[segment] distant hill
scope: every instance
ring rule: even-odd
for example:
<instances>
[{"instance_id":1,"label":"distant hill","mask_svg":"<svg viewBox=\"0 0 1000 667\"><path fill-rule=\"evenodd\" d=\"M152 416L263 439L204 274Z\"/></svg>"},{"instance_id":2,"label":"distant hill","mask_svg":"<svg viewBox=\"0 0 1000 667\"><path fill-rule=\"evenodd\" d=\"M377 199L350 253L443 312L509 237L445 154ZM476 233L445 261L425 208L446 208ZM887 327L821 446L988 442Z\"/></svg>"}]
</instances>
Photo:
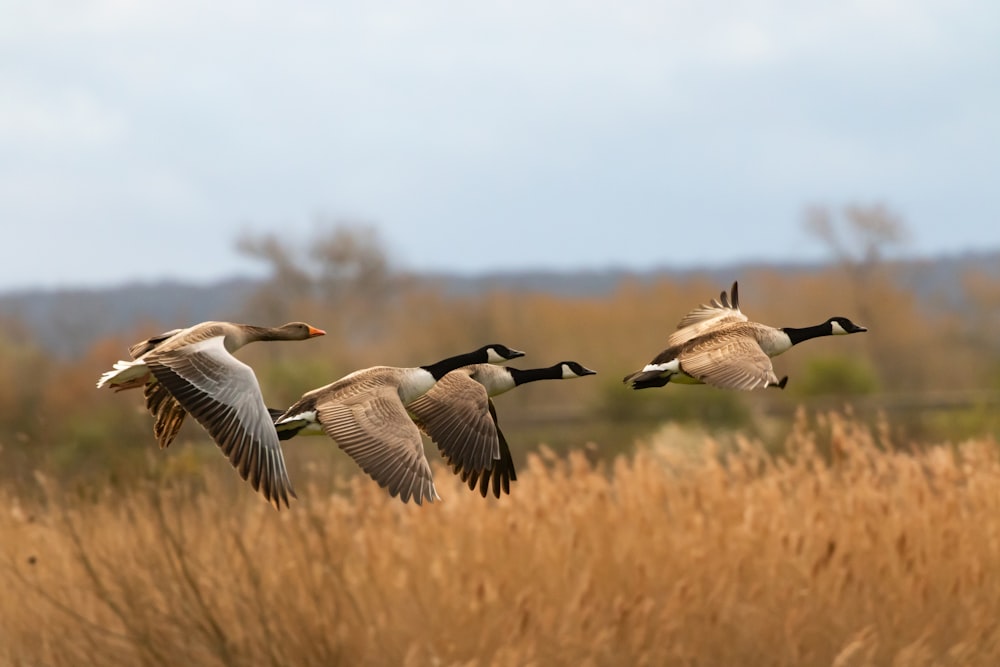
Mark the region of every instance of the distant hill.
<instances>
[{"instance_id":1,"label":"distant hill","mask_svg":"<svg viewBox=\"0 0 1000 667\"><path fill-rule=\"evenodd\" d=\"M159 322L170 328L212 319L226 319L238 314L259 283L251 280L235 279L204 286L197 286L170 281L147 284L128 284L113 288L97 289L24 290L0 294L0 315L22 321L35 331L41 344L58 355L69 356L79 354L94 341L118 330L127 329L142 321Z\"/></svg>"},{"instance_id":2,"label":"distant hill","mask_svg":"<svg viewBox=\"0 0 1000 667\"><path fill-rule=\"evenodd\" d=\"M757 270L774 271L792 276L810 273L826 269L827 265L811 264L763 264L747 263L700 269L679 269L663 267L641 271L620 269L584 270L567 272L547 271L530 271L489 273L472 276L459 276L451 274L424 274L420 277L436 282L450 294L469 295L491 290L540 292L566 296L591 296L611 293L624 279L650 282L661 278L686 279L699 276L726 286L736 277ZM914 259L890 263L903 283L920 295L942 297L957 307L962 298L961 275L968 272L981 272L1000 278L1000 250L926 259Z\"/></svg>"},{"instance_id":3,"label":"distant hill","mask_svg":"<svg viewBox=\"0 0 1000 667\"><path fill-rule=\"evenodd\" d=\"M209 285L199 286L176 282L130 284L104 289L22 290L0 294L0 316L20 320L32 327L42 345L58 355L69 356L79 354L96 339L144 321L155 321L166 327L175 327L206 320L238 317L248 299L261 284L260 280L236 278ZM821 271L821 265L743 264L696 270L661 268L638 272L620 269L567 271L526 271L489 273L472 276L449 274L417 274L412 277L434 283L450 295L472 295L492 290L548 293L566 297L608 295L624 280L652 281L663 277L678 279L702 276L725 286L735 277L756 269L767 269L793 275ZM935 297L935 303L958 310L964 308L961 276L968 272L982 272L1000 279L1000 251L893 262L904 285L923 297Z\"/></svg>"}]
</instances>

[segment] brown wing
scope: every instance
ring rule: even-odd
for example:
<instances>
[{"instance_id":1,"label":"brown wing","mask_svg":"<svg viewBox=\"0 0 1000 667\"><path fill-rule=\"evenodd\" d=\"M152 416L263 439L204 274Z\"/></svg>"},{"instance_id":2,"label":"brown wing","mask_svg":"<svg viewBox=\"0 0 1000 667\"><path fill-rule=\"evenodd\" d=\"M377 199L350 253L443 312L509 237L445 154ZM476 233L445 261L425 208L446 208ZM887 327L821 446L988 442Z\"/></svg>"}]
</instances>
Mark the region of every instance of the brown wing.
<instances>
[{"instance_id":1,"label":"brown wing","mask_svg":"<svg viewBox=\"0 0 1000 667\"><path fill-rule=\"evenodd\" d=\"M478 484L481 496L486 497L491 486L495 497L500 498L502 492L510 495L510 482L516 481L516 472L510 449L502 431L496 421L496 413L492 400L489 400L489 410L496 426L496 431L498 436L500 456L491 469L487 470L463 470L456 466L454 472L461 475L461 479L474 491Z\"/></svg>"},{"instance_id":2,"label":"brown wing","mask_svg":"<svg viewBox=\"0 0 1000 667\"><path fill-rule=\"evenodd\" d=\"M738 285L734 281L731 298L723 291L718 299L714 299L708 304L703 304L689 312L679 323L676 330L668 339L667 346L671 347L682 344L719 327L725 325L748 321L747 317L739 310L738 299Z\"/></svg>"},{"instance_id":3,"label":"brown wing","mask_svg":"<svg viewBox=\"0 0 1000 667\"><path fill-rule=\"evenodd\" d=\"M325 432L366 472L393 496L398 495L403 502L408 502L411 496L418 505L425 499L432 501L438 498L430 468L425 456L419 430L409 417L394 386L370 385L364 391L345 396L333 396L317 401L317 417Z\"/></svg>"},{"instance_id":4,"label":"brown wing","mask_svg":"<svg viewBox=\"0 0 1000 667\"><path fill-rule=\"evenodd\" d=\"M183 408L159 382L147 382L144 387L144 392L147 408L154 418L154 434L161 449L169 446L176 436L183 423L186 413Z\"/></svg>"},{"instance_id":5,"label":"brown wing","mask_svg":"<svg viewBox=\"0 0 1000 667\"><path fill-rule=\"evenodd\" d=\"M406 406L416 425L434 441L447 461L460 469L489 469L500 455L497 429L489 410L490 401L485 387L471 377L469 369L463 368L447 374L425 394Z\"/></svg>"},{"instance_id":6,"label":"brown wing","mask_svg":"<svg viewBox=\"0 0 1000 667\"><path fill-rule=\"evenodd\" d=\"M181 333L185 329L175 329L170 331L162 333L140 342L136 343L129 347L129 354L133 360L154 349L177 334Z\"/></svg>"},{"instance_id":7,"label":"brown wing","mask_svg":"<svg viewBox=\"0 0 1000 667\"><path fill-rule=\"evenodd\" d=\"M277 434L263 400L255 375L250 367L236 359L225 350L221 335L163 352L154 349L144 359L151 372L184 411L191 414L207 431L242 477L277 507L289 503L289 496L295 497L287 472Z\"/></svg>"},{"instance_id":8,"label":"brown wing","mask_svg":"<svg viewBox=\"0 0 1000 667\"><path fill-rule=\"evenodd\" d=\"M713 336L708 340L686 348L678 356L682 370L689 375L707 384L720 388L742 390L750 390L771 385L777 385L779 381L774 372L770 358L763 351L754 337L745 333L734 332L728 335Z\"/></svg>"}]
</instances>

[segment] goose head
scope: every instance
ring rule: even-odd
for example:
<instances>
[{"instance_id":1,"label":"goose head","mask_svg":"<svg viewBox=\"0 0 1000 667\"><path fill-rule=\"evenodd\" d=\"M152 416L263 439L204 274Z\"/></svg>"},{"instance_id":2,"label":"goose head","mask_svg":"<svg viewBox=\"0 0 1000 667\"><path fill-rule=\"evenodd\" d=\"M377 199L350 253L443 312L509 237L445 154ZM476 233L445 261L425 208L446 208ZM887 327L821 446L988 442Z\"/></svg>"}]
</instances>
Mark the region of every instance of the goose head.
<instances>
[{"instance_id":1,"label":"goose head","mask_svg":"<svg viewBox=\"0 0 1000 667\"><path fill-rule=\"evenodd\" d=\"M559 364L562 372L562 379L567 379L586 376L589 375L595 375L596 371L589 369L574 361L564 361Z\"/></svg>"},{"instance_id":2,"label":"goose head","mask_svg":"<svg viewBox=\"0 0 1000 667\"><path fill-rule=\"evenodd\" d=\"M837 316L828 319L826 324L830 326L832 335L844 335L863 332L868 332L867 328L854 323L846 317Z\"/></svg>"},{"instance_id":3,"label":"goose head","mask_svg":"<svg viewBox=\"0 0 1000 667\"><path fill-rule=\"evenodd\" d=\"M485 355L486 363L496 364L503 363L512 359L523 357L525 353L508 347L502 344L492 344L482 347L480 352Z\"/></svg>"},{"instance_id":4,"label":"goose head","mask_svg":"<svg viewBox=\"0 0 1000 667\"><path fill-rule=\"evenodd\" d=\"M278 327L276 331L283 337L287 336L289 340L304 340L308 338L314 338L317 336L324 336L326 332L311 325L304 322L289 322Z\"/></svg>"}]
</instances>

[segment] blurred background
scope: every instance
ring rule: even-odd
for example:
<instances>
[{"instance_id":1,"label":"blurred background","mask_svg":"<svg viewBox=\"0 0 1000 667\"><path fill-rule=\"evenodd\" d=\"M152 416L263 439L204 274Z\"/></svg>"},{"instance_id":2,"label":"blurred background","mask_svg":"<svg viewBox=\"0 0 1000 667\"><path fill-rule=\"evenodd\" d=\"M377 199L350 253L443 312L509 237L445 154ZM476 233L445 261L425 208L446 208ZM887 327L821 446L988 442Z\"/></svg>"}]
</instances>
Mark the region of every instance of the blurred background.
<instances>
[{"instance_id":1,"label":"blurred background","mask_svg":"<svg viewBox=\"0 0 1000 667\"><path fill-rule=\"evenodd\" d=\"M983 0L745 1L425 2L0 0L0 591L0 665L668 665L1000 665L1000 210L1000 3ZM432 443L426 447L443 501L416 507L388 496L327 438L295 438L283 450L299 500L277 513L242 481L201 429L188 421L168 451L158 450L140 392L97 391L94 382L138 340L211 318L274 326L300 319L329 332L307 342L247 346L238 356L254 368L269 406L284 408L304 392L371 364L422 365L496 341L527 352L522 369L575 360L599 373L573 382L538 382L495 399L518 470L510 497L482 499L444 469ZM811 340L774 360L785 391L728 392L697 385L633 392L621 380L657 354L681 317L737 281L745 314L774 326L809 326L840 314L868 327L868 334Z\"/></svg>"},{"instance_id":2,"label":"blurred background","mask_svg":"<svg viewBox=\"0 0 1000 667\"><path fill-rule=\"evenodd\" d=\"M198 429L188 424L170 456L157 453L140 396L97 392L93 383L136 339L210 318L274 325L304 319L330 333L306 344L249 347L240 356L256 369L268 401L279 407L353 369L373 364L419 365L493 341L528 351L521 368L574 359L600 372L579 382L530 386L497 400L500 418L518 460L542 442L559 451L582 447L595 459L623 452L668 421L718 435L740 431L778 446L795 410L849 407L862 419L890 413L901 442L955 439L997 431L1000 390L1000 198L994 181L1000 168L1000 46L996 3L872 2L817 6L788 2L454 3L134 3L1 2L0 215L0 476L16 481L39 469L75 479L125 480L207 460L226 466ZM813 341L776 360L777 373L791 377L787 391L744 395L691 386L632 393L620 378L652 358L682 315L739 280L744 312L776 326L806 326L842 314L870 328L864 336ZM288 448L291 467L350 464L330 443L316 438Z\"/></svg>"}]
</instances>

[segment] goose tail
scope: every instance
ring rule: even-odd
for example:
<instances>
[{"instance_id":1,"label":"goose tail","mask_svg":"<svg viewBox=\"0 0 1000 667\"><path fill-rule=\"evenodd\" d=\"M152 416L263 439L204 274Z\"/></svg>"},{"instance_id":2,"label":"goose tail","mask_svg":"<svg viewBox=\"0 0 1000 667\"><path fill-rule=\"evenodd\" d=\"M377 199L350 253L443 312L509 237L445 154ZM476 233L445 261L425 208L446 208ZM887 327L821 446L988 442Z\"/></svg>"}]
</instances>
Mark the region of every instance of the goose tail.
<instances>
[{"instance_id":1,"label":"goose tail","mask_svg":"<svg viewBox=\"0 0 1000 667\"><path fill-rule=\"evenodd\" d=\"M670 374L664 374L662 370L645 370L645 369L627 375L623 378L623 382L635 390L664 386L670 382Z\"/></svg>"},{"instance_id":2,"label":"goose tail","mask_svg":"<svg viewBox=\"0 0 1000 667\"><path fill-rule=\"evenodd\" d=\"M117 391L134 388L144 385L149 375L149 370L144 362L119 360L114 364L112 369L102 374L96 384L97 389L108 385Z\"/></svg>"}]
</instances>

